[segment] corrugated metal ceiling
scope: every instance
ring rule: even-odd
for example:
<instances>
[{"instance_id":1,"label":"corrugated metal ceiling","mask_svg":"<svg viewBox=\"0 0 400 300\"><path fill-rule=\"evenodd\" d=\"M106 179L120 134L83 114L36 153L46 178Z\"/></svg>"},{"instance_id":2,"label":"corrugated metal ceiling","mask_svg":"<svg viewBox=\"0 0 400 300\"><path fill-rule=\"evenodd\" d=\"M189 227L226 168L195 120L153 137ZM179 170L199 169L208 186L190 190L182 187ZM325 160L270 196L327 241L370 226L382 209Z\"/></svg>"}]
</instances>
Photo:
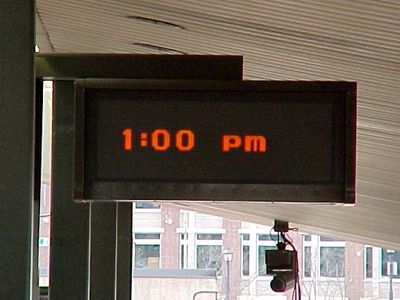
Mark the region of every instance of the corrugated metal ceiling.
<instances>
[{"instance_id":1,"label":"corrugated metal ceiling","mask_svg":"<svg viewBox=\"0 0 400 300\"><path fill-rule=\"evenodd\" d=\"M400 2L364 0L353 1L341 0L322 1L304 0L280 1L184 1L72 0L37 0L38 23L38 42L42 51L67 52L103 52L140 53L234 54L244 56L244 79L279 80L350 80L359 82L357 186L358 202L355 207L288 206L273 204L189 204L194 208L206 212L268 224L275 218L287 219L303 229L322 234L334 234L354 240L400 249L400 210Z\"/></svg>"}]
</instances>

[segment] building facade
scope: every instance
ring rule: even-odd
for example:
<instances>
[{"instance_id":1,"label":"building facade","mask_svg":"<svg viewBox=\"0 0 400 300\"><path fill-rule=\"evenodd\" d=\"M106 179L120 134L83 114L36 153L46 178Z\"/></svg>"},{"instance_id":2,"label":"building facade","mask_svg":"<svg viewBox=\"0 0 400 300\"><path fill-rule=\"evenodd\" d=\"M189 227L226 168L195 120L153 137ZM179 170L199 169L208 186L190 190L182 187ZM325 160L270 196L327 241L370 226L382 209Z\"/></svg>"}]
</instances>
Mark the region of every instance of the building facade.
<instances>
[{"instance_id":1,"label":"building facade","mask_svg":"<svg viewBox=\"0 0 400 300\"><path fill-rule=\"evenodd\" d=\"M182 210L169 206L154 205L146 203L136 203L134 210L134 254L133 259L135 268L217 269L220 293L223 298L226 292L227 263L224 259L224 252L228 249L234 254L229 267L229 281L230 299L250 300L273 299L291 299L292 291L282 294L274 293L270 288L271 276L266 275L265 250L276 248L276 234L267 226L233 220ZM289 235L299 254L299 261L302 297L306 299L388 299L390 267L392 267L393 294L400 299L400 283L396 277L399 271L400 252L350 242L329 237L323 237L292 231Z\"/></svg>"},{"instance_id":2,"label":"building facade","mask_svg":"<svg viewBox=\"0 0 400 300\"><path fill-rule=\"evenodd\" d=\"M239 300L292 299L292 290L282 294L272 292L270 286L271 276L266 275L265 250L275 249L277 237L270 227L257 224L244 222L183 210L171 206L140 202L133 204L133 269L216 270L215 284L209 277L203 282L197 278L190 287L190 281L175 286L182 288L182 293L187 299L187 290L193 291L210 290L217 291L220 299L224 299L229 289L229 300ZM389 299L390 282L392 282L393 299L400 299L400 251L390 250L372 246L358 244L330 237L325 237L292 231L289 235L298 251L302 299L346 299L350 300L367 299ZM50 186L45 183L42 187L42 199L40 222L39 255L39 264L40 286L47 286L49 273L50 223ZM133 299L149 299L145 294L146 279L135 279L140 285L133 283ZM158 284L158 288L168 293L172 280L163 278L160 282L168 282L169 287ZM234 255L229 262L223 257L227 250ZM198 299L216 299L212 297ZM174 293L179 293L175 288Z\"/></svg>"}]
</instances>

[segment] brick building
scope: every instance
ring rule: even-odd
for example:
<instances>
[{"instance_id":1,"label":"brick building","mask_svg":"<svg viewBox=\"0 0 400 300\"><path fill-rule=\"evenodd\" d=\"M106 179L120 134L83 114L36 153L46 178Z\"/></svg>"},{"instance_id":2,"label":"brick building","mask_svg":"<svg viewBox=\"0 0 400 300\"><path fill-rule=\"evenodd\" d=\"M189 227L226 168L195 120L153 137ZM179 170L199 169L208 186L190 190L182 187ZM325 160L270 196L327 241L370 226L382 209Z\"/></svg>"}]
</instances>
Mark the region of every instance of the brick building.
<instances>
[{"instance_id":1,"label":"brick building","mask_svg":"<svg viewBox=\"0 0 400 300\"><path fill-rule=\"evenodd\" d=\"M134 209L134 260L136 268L209 269L217 269L219 283L219 290L223 296L226 288L224 282L226 275L226 263L223 258L223 249L229 249L234 253L230 268L230 298L244 300L275 299L291 299L291 291L284 295L272 292L269 285L272 276L266 276L264 251L275 247L275 236L270 227L227 219L178 209L173 207L137 203ZM322 237L293 231L290 235L299 253L299 259L302 294L305 299L387 299L389 288L388 270L390 263L393 267L394 278L399 272L399 252L388 253L387 249L357 244L331 237ZM400 284L394 279L394 295L400 295Z\"/></svg>"},{"instance_id":2,"label":"brick building","mask_svg":"<svg viewBox=\"0 0 400 300\"><path fill-rule=\"evenodd\" d=\"M177 283L176 288L181 287L184 295L183 285L193 291L215 287L222 300L226 292L227 263L223 258L223 251L227 249L234 253L230 266L229 279L230 300L236 299L240 300L291 299L292 290L284 294L274 293L269 286L272 277L265 274L266 270L264 251L275 248L276 236L269 226L232 220L179 209L171 206L136 202L133 209L133 267L137 269L166 269L177 270L181 269L216 270L215 285L208 279L202 283L201 280L186 281L184 285ZM301 286L303 299L346 299L350 300L367 299L388 299L390 287L389 275L392 266L392 278L394 299L400 298L400 251L389 250L367 245L358 244L330 237L324 237L291 231L290 236L299 254ZM39 255L40 286L47 286L49 273L50 221L50 186L43 183L40 224ZM149 299L148 295L138 294L137 285L132 284L134 299ZM158 283L157 288L163 291L163 295L168 292L168 288ZM142 286L147 284L141 279ZM140 294L147 290L142 288ZM198 298L202 299L216 299L214 298Z\"/></svg>"}]
</instances>

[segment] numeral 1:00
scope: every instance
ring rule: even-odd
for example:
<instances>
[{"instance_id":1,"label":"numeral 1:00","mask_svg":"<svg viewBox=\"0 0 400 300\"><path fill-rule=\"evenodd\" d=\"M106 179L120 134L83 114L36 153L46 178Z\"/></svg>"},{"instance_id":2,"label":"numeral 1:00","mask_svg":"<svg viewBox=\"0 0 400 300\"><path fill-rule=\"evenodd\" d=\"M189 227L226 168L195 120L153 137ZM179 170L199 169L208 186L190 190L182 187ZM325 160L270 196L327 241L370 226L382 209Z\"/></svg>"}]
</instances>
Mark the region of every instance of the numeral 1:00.
<instances>
[{"instance_id":1,"label":"numeral 1:00","mask_svg":"<svg viewBox=\"0 0 400 300\"><path fill-rule=\"evenodd\" d=\"M171 137L171 133L165 129L156 129L149 134L144 132L138 134L140 142L138 145L143 148L149 146L156 151L167 151L171 146L174 147L180 151L191 151L195 146L195 135L191 130L187 129L183 129L176 132L176 134ZM132 129L128 128L122 131L123 141L124 150L129 151L133 150L135 137Z\"/></svg>"}]
</instances>

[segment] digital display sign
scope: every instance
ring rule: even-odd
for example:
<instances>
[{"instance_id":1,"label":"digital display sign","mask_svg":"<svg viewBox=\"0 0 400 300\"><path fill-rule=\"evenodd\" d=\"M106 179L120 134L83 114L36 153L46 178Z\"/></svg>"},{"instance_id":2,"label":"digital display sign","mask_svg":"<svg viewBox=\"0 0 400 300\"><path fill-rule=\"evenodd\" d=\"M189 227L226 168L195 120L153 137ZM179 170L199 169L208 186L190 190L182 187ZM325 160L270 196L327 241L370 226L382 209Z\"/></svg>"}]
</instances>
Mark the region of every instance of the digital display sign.
<instances>
[{"instance_id":1,"label":"digital display sign","mask_svg":"<svg viewBox=\"0 0 400 300\"><path fill-rule=\"evenodd\" d=\"M160 200L296 202L341 203L355 203L355 119L356 83L338 82L184 81L132 80L81 80L76 83L76 181L74 197L77 201Z\"/></svg>"}]
</instances>

